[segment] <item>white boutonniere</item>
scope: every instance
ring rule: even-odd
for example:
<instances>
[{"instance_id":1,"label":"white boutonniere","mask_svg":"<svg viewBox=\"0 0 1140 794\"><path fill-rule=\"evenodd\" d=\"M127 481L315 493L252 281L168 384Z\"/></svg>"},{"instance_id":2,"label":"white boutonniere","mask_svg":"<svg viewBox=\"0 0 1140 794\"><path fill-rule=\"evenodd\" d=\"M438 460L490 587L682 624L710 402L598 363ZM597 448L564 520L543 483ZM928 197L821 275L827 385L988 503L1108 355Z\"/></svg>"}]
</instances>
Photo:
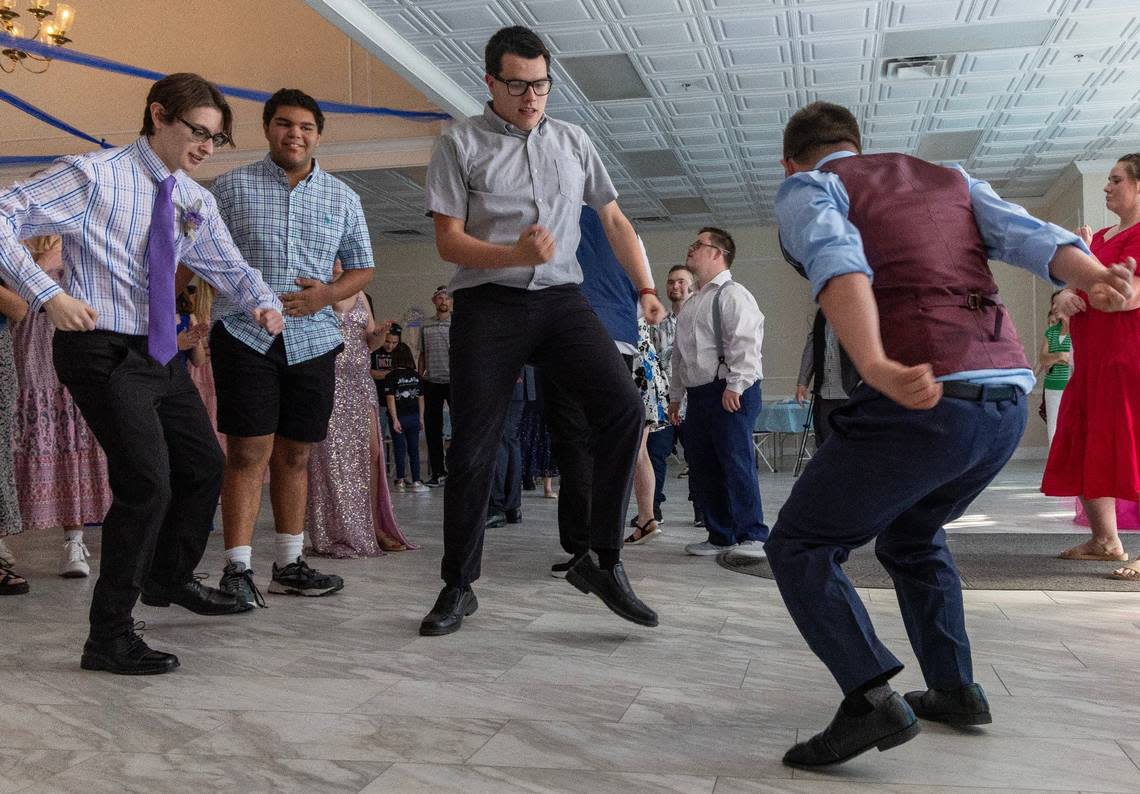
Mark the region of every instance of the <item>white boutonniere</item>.
<instances>
[{"instance_id":1,"label":"white boutonniere","mask_svg":"<svg viewBox=\"0 0 1140 794\"><path fill-rule=\"evenodd\" d=\"M205 218L201 211L202 207L202 200L198 199L189 207L180 207L180 228L182 235L192 241L195 237L198 230L204 222Z\"/></svg>"}]
</instances>

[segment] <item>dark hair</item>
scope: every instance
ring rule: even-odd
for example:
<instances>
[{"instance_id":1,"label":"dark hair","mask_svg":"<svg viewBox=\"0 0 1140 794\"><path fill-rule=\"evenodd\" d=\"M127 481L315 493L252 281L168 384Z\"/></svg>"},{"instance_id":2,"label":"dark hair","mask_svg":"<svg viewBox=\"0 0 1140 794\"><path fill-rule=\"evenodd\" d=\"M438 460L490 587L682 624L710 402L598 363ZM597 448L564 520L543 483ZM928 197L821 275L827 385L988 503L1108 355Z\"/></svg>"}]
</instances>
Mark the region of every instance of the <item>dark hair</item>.
<instances>
[{"instance_id":1,"label":"dark hair","mask_svg":"<svg viewBox=\"0 0 1140 794\"><path fill-rule=\"evenodd\" d=\"M393 368L400 369L416 369L416 363L410 347L405 343L401 342L396 346L392 352L392 356Z\"/></svg>"},{"instance_id":2,"label":"dark hair","mask_svg":"<svg viewBox=\"0 0 1140 794\"><path fill-rule=\"evenodd\" d=\"M857 152L861 152L861 136L858 123L855 117L848 109L836 104L824 102L814 102L797 111L790 119L784 130L783 143L784 158L803 163L813 158L816 152L825 147L843 143L852 144Z\"/></svg>"},{"instance_id":3,"label":"dark hair","mask_svg":"<svg viewBox=\"0 0 1140 794\"><path fill-rule=\"evenodd\" d=\"M731 235L727 232L716 227L704 227L697 233L700 234L708 233L713 243L723 250L725 260L728 267L732 266L736 251L735 243Z\"/></svg>"},{"instance_id":4,"label":"dark hair","mask_svg":"<svg viewBox=\"0 0 1140 794\"><path fill-rule=\"evenodd\" d=\"M678 264L670 268L667 275L671 275L677 271L685 271L691 276L695 278L691 268L685 264Z\"/></svg>"},{"instance_id":5,"label":"dark hair","mask_svg":"<svg viewBox=\"0 0 1140 794\"><path fill-rule=\"evenodd\" d=\"M1134 181L1140 181L1140 153L1131 153L1121 157L1117 162L1125 164L1126 168L1130 177Z\"/></svg>"},{"instance_id":6,"label":"dark hair","mask_svg":"<svg viewBox=\"0 0 1140 794\"><path fill-rule=\"evenodd\" d=\"M311 112L316 122L318 134L323 133L324 115L315 99L298 89L280 89L271 96L265 103L263 110L263 126L268 126L279 108L283 106L288 107L297 107Z\"/></svg>"},{"instance_id":7,"label":"dark hair","mask_svg":"<svg viewBox=\"0 0 1140 794\"><path fill-rule=\"evenodd\" d=\"M167 76L153 84L148 93L142 128L140 132L141 136L152 136L156 132L150 109L152 103L159 103L163 109L163 118L168 122L172 122L178 117L191 110L201 107L213 107L222 113L222 132L231 138L230 145L234 145L232 139L232 111L221 92L211 83L198 75L190 73L176 73Z\"/></svg>"},{"instance_id":8,"label":"dark hair","mask_svg":"<svg viewBox=\"0 0 1140 794\"><path fill-rule=\"evenodd\" d=\"M193 285L189 285L176 296L176 311L181 314L192 314L194 311L194 306L192 298L196 290Z\"/></svg>"},{"instance_id":9,"label":"dark hair","mask_svg":"<svg viewBox=\"0 0 1140 794\"><path fill-rule=\"evenodd\" d=\"M489 40L485 49L485 67L488 74L499 76L502 65L503 54L512 54L527 59L543 57L549 70L551 58L549 51L539 36L531 30L522 26L513 26L500 29Z\"/></svg>"}]
</instances>

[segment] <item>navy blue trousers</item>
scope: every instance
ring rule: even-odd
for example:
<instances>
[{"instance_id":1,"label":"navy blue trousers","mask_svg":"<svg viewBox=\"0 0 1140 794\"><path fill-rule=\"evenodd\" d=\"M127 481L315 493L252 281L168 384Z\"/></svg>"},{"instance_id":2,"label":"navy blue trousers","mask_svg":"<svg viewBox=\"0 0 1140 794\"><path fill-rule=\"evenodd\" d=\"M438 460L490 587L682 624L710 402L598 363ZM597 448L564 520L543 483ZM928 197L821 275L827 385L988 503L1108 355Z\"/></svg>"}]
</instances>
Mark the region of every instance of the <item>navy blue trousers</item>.
<instances>
[{"instance_id":1,"label":"navy blue trousers","mask_svg":"<svg viewBox=\"0 0 1140 794\"><path fill-rule=\"evenodd\" d=\"M488 507L488 514L517 510L521 509L522 463L521 445L519 432L525 400L511 400L497 453L494 479Z\"/></svg>"},{"instance_id":2,"label":"navy blue trousers","mask_svg":"<svg viewBox=\"0 0 1140 794\"><path fill-rule=\"evenodd\" d=\"M656 510L666 499L664 492L664 485L667 474L667 460L673 449L679 434L679 427L670 425L650 433L647 440L647 451L654 472L655 486L653 504Z\"/></svg>"},{"instance_id":3,"label":"navy blue trousers","mask_svg":"<svg viewBox=\"0 0 1140 794\"><path fill-rule=\"evenodd\" d=\"M997 402L944 398L931 410L908 410L866 386L859 386L846 406L832 412L832 435L811 460L784 505L765 548L785 604L811 649L826 665L846 695L878 677L889 677L903 668L900 662L879 640L864 607L841 567L852 550L875 540L877 557L891 576L908 636L928 687L949 690L973 682L970 648L965 626L960 577L947 543L943 525L959 517L1000 471L1015 450L1026 424L1026 397Z\"/></svg>"},{"instance_id":4,"label":"navy blue trousers","mask_svg":"<svg viewBox=\"0 0 1140 794\"><path fill-rule=\"evenodd\" d=\"M727 547L746 540L766 541L770 530L765 523L752 443L753 428L761 406L761 389L758 381L741 394L741 408L733 413L724 410L720 400L727 384L723 379L705 385L687 389L688 405L684 440L692 500L703 510L710 543Z\"/></svg>"},{"instance_id":5,"label":"navy blue trousers","mask_svg":"<svg viewBox=\"0 0 1140 794\"><path fill-rule=\"evenodd\" d=\"M420 414L416 411L399 415L399 421L402 429L401 433L392 432L394 464L396 479L405 479L405 457L406 455L412 482L421 482L421 472L419 443L421 428Z\"/></svg>"}]
</instances>

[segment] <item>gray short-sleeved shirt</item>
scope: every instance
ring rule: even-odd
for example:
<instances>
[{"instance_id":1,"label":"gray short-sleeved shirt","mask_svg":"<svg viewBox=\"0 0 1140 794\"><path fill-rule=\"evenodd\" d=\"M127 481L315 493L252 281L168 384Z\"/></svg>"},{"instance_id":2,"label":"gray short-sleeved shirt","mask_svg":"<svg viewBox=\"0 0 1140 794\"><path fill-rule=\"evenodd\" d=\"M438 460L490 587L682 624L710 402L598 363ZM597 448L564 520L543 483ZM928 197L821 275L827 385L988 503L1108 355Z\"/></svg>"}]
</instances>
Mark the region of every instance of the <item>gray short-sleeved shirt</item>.
<instances>
[{"instance_id":1,"label":"gray short-sleeved shirt","mask_svg":"<svg viewBox=\"0 0 1140 794\"><path fill-rule=\"evenodd\" d=\"M597 210L616 199L617 193L592 142L579 126L546 117L528 134L501 119L487 103L482 116L471 117L446 130L437 142L428 170L426 204L427 215L437 213L465 220L465 231L480 240L497 245L513 245L526 227L537 222L553 232L557 251L551 261L540 266L493 269L459 267L449 286L452 291L488 283L533 290L583 281L576 254L580 236L579 219L583 201Z\"/></svg>"}]
</instances>

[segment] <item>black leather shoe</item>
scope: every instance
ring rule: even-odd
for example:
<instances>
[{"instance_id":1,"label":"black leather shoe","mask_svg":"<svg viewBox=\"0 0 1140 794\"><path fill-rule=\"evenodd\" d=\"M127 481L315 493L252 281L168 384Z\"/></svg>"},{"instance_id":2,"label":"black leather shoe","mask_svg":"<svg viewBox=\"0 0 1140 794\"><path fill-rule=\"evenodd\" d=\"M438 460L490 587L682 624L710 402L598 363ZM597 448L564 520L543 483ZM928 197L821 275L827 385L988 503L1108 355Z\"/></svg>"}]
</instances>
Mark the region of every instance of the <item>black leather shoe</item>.
<instances>
[{"instance_id":1,"label":"black leather shoe","mask_svg":"<svg viewBox=\"0 0 1140 794\"><path fill-rule=\"evenodd\" d=\"M912 691L905 694L905 700L919 718L943 723L955 726L964 726L990 724L992 720L988 701L982 688L979 684L974 683L954 690L940 690Z\"/></svg>"},{"instance_id":2,"label":"black leather shoe","mask_svg":"<svg viewBox=\"0 0 1140 794\"><path fill-rule=\"evenodd\" d=\"M470 585L462 588L449 586L444 587L438 597L433 608L420 624L419 634L423 636L439 636L455 632L461 627L464 617L475 613L478 608L478 601Z\"/></svg>"},{"instance_id":3,"label":"black leather shoe","mask_svg":"<svg viewBox=\"0 0 1140 794\"><path fill-rule=\"evenodd\" d=\"M507 518L505 514L501 512L494 512L487 515L485 524L485 528L499 528L504 526L507 522Z\"/></svg>"},{"instance_id":4,"label":"black leather shoe","mask_svg":"<svg viewBox=\"0 0 1140 794\"><path fill-rule=\"evenodd\" d=\"M840 708L833 720L824 731L792 747L783 757L783 763L788 766L808 768L842 763L872 748L882 751L895 747L917 736L920 731L920 726L914 713L902 696L895 692L870 713L858 716L849 716Z\"/></svg>"},{"instance_id":5,"label":"black leather shoe","mask_svg":"<svg viewBox=\"0 0 1140 794\"><path fill-rule=\"evenodd\" d=\"M517 509L508 509L505 513L505 520L507 524L518 524L522 522L522 513L521 508Z\"/></svg>"},{"instance_id":6,"label":"black leather shoe","mask_svg":"<svg viewBox=\"0 0 1140 794\"><path fill-rule=\"evenodd\" d=\"M219 615L240 613L255 608L255 605L245 601L234 594L204 585L195 578L191 581L171 586L150 582L144 585L140 601L148 606L165 607L175 604L201 615Z\"/></svg>"},{"instance_id":7,"label":"black leather shoe","mask_svg":"<svg viewBox=\"0 0 1140 794\"><path fill-rule=\"evenodd\" d=\"M85 670L105 671L121 675L150 675L167 673L179 667L180 663L175 655L151 649L136 631L136 627L140 630L145 624L139 622L124 634L109 640L101 640L87 639L81 659L81 668Z\"/></svg>"},{"instance_id":8,"label":"black leather shoe","mask_svg":"<svg viewBox=\"0 0 1140 794\"><path fill-rule=\"evenodd\" d=\"M610 570L604 570L598 567L591 555L586 554L575 562L566 573L567 581L584 593L592 593L598 596L611 611L625 619L643 626L655 627L659 624L657 614L639 599L634 593L620 561Z\"/></svg>"}]
</instances>

